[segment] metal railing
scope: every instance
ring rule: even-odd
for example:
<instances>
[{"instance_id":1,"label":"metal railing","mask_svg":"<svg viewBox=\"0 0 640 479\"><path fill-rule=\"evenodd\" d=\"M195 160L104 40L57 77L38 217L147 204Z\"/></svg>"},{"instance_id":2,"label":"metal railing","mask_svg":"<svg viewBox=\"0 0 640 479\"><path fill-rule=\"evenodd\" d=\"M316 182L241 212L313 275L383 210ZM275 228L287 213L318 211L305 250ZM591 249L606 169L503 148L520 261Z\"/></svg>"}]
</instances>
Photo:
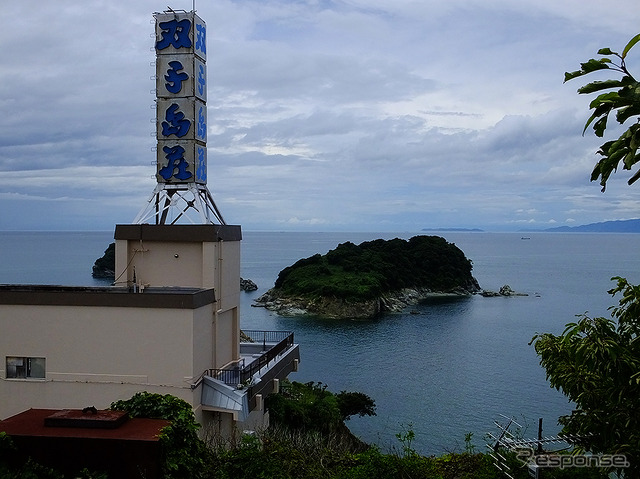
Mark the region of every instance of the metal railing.
<instances>
[{"instance_id":1,"label":"metal railing","mask_svg":"<svg viewBox=\"0 0 640 479\"><path fill-rule=\"evenodd\" d=\"M208 369L205 374L206 374L227 384L235 387L249 383L251 378L278 356L294 345L294 335L292 332L280 331L256 331L250 330L242 332L252 341L243 340L243 343L263 343L263 349L259 356L247 365L244 365L244 358L239 362L237 366L220 369Z\"/></svg>"},{"instance_id":2,"label":"metal railing","mask_svg":"<svg viewBox=\"0 0 640 479\"><path fill-rule=\"evenodd\" d=\"M248 338L249 340L241 338L241 342L246 342L257 343L261 342L266 343L278 343L284 339L290 336L293 338L293 333L286 331L271 331L249 330L242 330L242 333L244 333L244 338Z\"/></svg>"}]
</instances>

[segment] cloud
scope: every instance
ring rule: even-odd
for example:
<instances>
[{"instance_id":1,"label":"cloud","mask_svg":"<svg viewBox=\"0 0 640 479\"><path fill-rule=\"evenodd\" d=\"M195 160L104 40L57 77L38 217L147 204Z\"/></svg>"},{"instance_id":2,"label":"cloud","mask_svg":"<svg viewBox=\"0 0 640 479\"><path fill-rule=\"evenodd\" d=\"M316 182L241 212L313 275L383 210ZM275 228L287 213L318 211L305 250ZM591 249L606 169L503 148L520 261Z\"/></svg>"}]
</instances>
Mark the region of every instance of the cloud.
<instances>
[{"instance_id":1,"label":"cloud","mask_svg":"<svg viewBox=\"0 0 640 479\"><path fill-rule=\"evenodd\" d=\"M581 82L563 84L563 72L574 69L604 46L620 49L636 32L640 17L634 0L614 0L607 5L591 0L550 1L462 0L424 2L368 0L291 2L283 0L220 0L196 5L208 28L208 139L209 187L226 220L249 229L305 229L418 230L424 227L459 226L512 230L523 221L539 224L590 223L606 219L637 217L640 196L619 171L603 196L589 178L601 139L581 131L587 118L589 98L575 94ZM0 32L2 82L0 86L0 198L4 210L12 210L0 228L111 229L114 222L129 222L143 206L155 185L152 12L165 8L149 0L126 4L101 0L43 2L24 0L3 5L4 18L11 18ZM640 53L632 51L627 64L640 66ZM182 0L171 7L191 9L190 1Z\"/></svg>"}]
</instances>

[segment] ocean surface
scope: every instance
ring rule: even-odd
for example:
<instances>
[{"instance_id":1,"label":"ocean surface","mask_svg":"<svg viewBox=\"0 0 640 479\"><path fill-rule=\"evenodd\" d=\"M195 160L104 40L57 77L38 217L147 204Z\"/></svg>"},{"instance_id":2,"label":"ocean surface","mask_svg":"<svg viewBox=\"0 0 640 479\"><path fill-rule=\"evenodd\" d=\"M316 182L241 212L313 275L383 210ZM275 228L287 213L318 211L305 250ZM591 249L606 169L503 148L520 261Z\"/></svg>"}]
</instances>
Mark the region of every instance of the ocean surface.
<instances>
[{"instance_id":1,"label":"ocean surface","mask_svg":"<svg viewBox=\"0 0 640 479\"><path fill-rule=\"evenodd\" d=\"M243 232L241 276L257 283L259 291L241 294L241 326L246 329L293 330L302 357L299 371L289 376L293 381L320 381L334 391L362 391L376 400L377 417L353 418L347 424L356 435L387 450L401 447L395 435L411 429L417 435L412 447L424 455L464 449L464 434L472 432L475 445L482 448L484 434L497 431L493 420L503 421L502 415L513 417L525 428L524 437L536 437L538 418L543 418L544 435L558 433L557 417L571 412L571 404L557 391L549 387L529 340L538 332L562 333L565 324L576 319L576 315L609 316L608 308L618 302L606 292L614 286L613 276L622 275L634 283L640 283L640 234L428 232L382 233ZM473 273L483 289L496 290L506 284L529 296L432 300L397 313L366 321L336 321L313 318L286 318L252 305L254 300L272 286L280 270L302 258L325 252L348 240L357 244L371 239L409 238L417 234L436 234L459 246L473 262ZM91 266L113 240L113 232L0 232L0 283L84 285L104 285L110 282L91 278Z\"/></svg>"}]
</instances>

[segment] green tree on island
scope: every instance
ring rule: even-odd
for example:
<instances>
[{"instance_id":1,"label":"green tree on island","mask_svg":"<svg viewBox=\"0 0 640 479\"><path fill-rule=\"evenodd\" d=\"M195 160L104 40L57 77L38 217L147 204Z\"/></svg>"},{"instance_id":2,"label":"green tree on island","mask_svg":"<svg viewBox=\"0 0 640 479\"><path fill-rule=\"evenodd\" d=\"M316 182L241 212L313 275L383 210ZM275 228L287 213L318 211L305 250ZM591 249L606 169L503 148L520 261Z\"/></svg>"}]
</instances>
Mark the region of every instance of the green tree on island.
<instances>
[{"instance_id":1,"label":"green tree on island","mask_svg":"<svg viewBox=\"0 0 640 479\"><path fill-rule=\"evenodd\" d=\"M370 299L375 298L386 292L395 291L410 287L424 287L437 291L447 291L460 289L473 291L479 288L471 273L473 264L455 244L449 243L442 237L419 235L406 240L398 238L388 240L379 239L365 242L358 245L348 242L342 243L324 255L316 254L308 258L303 259L281 270L273 288L289 294L313 297L330 296L354 300Z\"/></svg>"},{"instance_id":2,"label":"green tree on island","mask_svg":"<svg viewBox=\"0 0 640 479\"><path fill-rule=\"evenodd\" d=\"M532 341L551 386L563 392L575 405L575 409L570 415L559 418L564 433L581 436L576 445L581 449L595 453L624 454L631 466L623 471L625 479L640 477L640 286L631 285L625 278L616 277L617 286L608 292L613 295L620 294L619 306L612 308L612 319L596 318L580 315L577 322L569 323L563 333L557 336L549 333L536 334ZM615 110L617 122L623 125L629 121L635 122L616 139L605 142L597 152L602 157L597 163L591 175L591 182L599 178L603 193L609 178L622 162L622 169L629 170L640 160L640 84L628 71L625 60L632 47L640 41L640 34L633 37L620 54L606 47L598 51L602 58L589 60L577 71L565 73L565 82L601 70L611 70L622 74L622 78L588 83L577 91L581 94L601 92L589 105L593 112L587 121L583 133L591 126L598 137L604 137L609 116ZM631 185L640 178L639 169L627 181Z\"/></svg>"}]
</instances>

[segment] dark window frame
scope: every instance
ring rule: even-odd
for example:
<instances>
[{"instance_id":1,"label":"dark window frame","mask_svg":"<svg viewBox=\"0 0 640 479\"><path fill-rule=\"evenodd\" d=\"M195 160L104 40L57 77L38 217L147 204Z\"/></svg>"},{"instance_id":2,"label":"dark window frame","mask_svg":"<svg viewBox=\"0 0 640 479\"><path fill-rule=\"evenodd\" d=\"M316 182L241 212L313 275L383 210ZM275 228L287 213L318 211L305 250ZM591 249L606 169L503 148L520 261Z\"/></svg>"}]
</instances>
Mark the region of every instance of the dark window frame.
<instances>
[{"instance_id":1,"label":"dark window frame","mask_svg":"<svg viewBox=\"0 0 640 479\"><path fill-rule=\"evenodd\" d=\"M42 357L12 356L6 356L5 361L5 379L46 379L46 358Z\"/></svg>"}]
</instances>

